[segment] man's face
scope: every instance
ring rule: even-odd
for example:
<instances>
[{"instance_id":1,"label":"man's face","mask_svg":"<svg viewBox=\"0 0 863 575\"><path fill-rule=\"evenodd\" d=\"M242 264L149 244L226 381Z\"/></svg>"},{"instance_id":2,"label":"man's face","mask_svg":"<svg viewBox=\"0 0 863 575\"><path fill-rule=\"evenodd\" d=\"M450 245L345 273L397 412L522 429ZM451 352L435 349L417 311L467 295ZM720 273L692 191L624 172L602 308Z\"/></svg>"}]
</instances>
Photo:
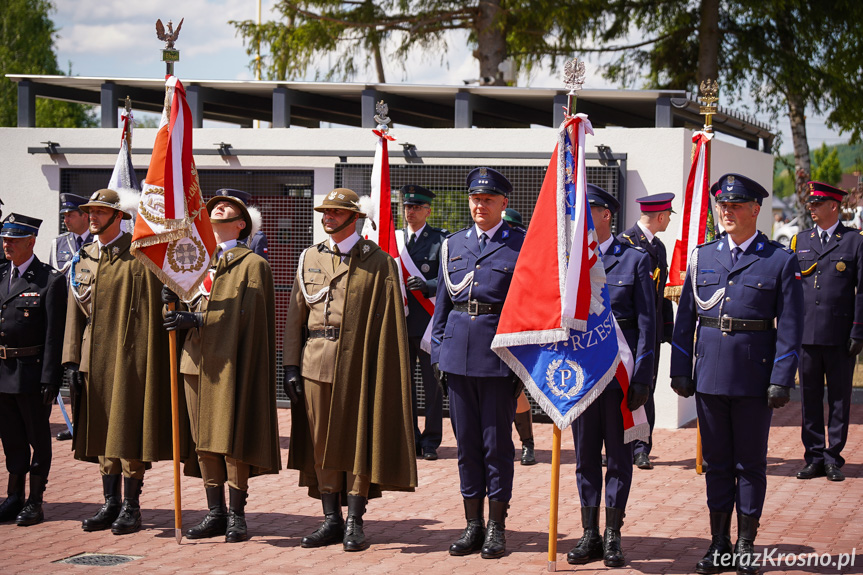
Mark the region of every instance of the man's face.
<instances>
[{"instance_id":1,"label":"man's face","mask_svg":"<svg viewBox=\"0 0 863 575\"><path fill-rule=\"evenodd\" d=\"M418 228L423 226L430 214L431 209L429 204L414 205L408 204L404 204L404 214L405 220L413 229Z\"/></svg>"},{"instance_id":2,"label":"man's face","mask_svg":"<svg viewBox=\"0 0 863 575\"><path fill-rule=\"evenodd\" d=\"M590 205L591 215L598 237L607 239L607 237L610 233L611 219L611 212L607 207Z\"/></svg>"},{"instance_id":3,"label":"man's face","mask_svg":"<svg viewBox=\"0 0 863 575\"><path fill-rule=\"evenodd\" d=\"M470 210L473 221L483 230L489 230L500 222L502 218L502 212L506 209L508 202L507 198L499 194L478 193L469 195Z\"/></svg>"},{"instance_id":4,"label":"man's face","mask_svg":"<svg viewBox=\"0 0 863 575\"><path fill-rule=\"evenodd\" d=\"M115 225L119 226L118 222L123 218L118 214L113 222L111 221L113 216L118 213L115 209L103 206L91 206L88 211L89 225L89 229L92 234L97 235L104 232L106 227L109 227L109 221L111 226Z\"/></svg>"},{"instance_id":5,"label":"man's face","mask_svg":"<svg viewBox=\"0 0 863 575\"><path fill-rule=\"evenodd\" d=\"M757 225L757 217L760 211L760 206L755 201L741 203L720 201L718 204L723 228L728 234L733 235L756 230Z\"/></svg>"},{"instance_id":6,"label":"man's face","mask_svg":"<svg viewBox=\"0 0 863 575\"><path fill-rule=\"evenodd\" d=\"M82 235L87 231L89 224L89 218L87 214L79 210L71 210L63 213L63 220L65 225L68 230L78 235Z\"/></svg>"},{"instance_id":7,"label":"man's face","mask_svg":"<svg viewBox=\"0 0 863 575\"><path fill-rule=\"evenodd\" d=\"M7 259L11 261L17 266L22 264L28 260L33 253L36 239L34 235L20 238L12 238L6 237L2 238L3 242L3 248Z\"/></svg>"},{"instance_id":8,"label":"man's face","mask_svg":"<svg viewBox=\"0 0 863 575\"><path fill-rule=\"evenodd\" d=\"M355 215L355 212L344 209L324 209L322 219L322 224L326 233L330 234L334 233L350 219Z\"/></svg>"},{"instance_id":9,"label":"man's face","mask_svg":"<svg viewBox=\"0 0 863 575\"><path fill-rule=\"evenodd\" d=\"M659 227L658 231L662 232L666 231L670 223L670 219L671 213L670 211L664 211L659 213L657 219L658 219Z\"/></svg>"},{"instance_id":10,"label":"man's face","mask_svg":"<svg viewBox=\"0 0 863 575\"><path fill-rule=\"evenodd\" d=\"M833 224L838 215L838 203L831 200L813 201L808 202L807 207L814 222L820 225L824 224L828 227Z\"/></svg>"},{"instance_id":11,"label":"man's face","mask_svg":"<svg viewBox=\"0 0 863 575\"><path fill-rule=\"evenodd\" d=\"M242 218L241 211L232 203L228 201L220 201L215 204L210 215L212 225L219 236L221 241L225 241L235 239L239 237L241 231L246 227L246 223ZM221 220L232 220L230 221L219 221Z\"/></svg>"}]
</instances>

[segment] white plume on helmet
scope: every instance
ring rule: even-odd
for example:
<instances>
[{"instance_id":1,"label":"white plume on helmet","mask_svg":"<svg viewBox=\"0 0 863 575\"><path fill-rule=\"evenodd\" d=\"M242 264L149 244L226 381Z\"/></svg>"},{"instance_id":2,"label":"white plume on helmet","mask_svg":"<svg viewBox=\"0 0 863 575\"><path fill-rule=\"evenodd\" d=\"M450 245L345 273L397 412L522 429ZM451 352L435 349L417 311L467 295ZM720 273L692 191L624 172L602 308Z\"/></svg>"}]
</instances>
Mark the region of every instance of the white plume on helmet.
<instances>
[{"instance_id":1,"label":"white plume on helmet","mask_svg":"<svg viewBox=\"0 0 863 575\"><path fill-rule=\"evenodd\" d=\"M246 207L252 222L252 228L250 233L249 238L253 237L256 233L262 229L262 215L260 211L257 207L253 206L248 206Z\"/></svg>"},{"instance_id":2,"label":"white plume on helmet","mask_svg":"<svg viewBox=\"0 0 863 575\"><path fill-rule=\"evenodd\" d=\"M131 215L132 220L124 220L121 224L121 230L131 233L134 229L136 219L138 215L138 208L140 201L141 195L140 191L133 189L119 187L113 191L117 192L119 199L120 210Z\"/></svg>"},{"instance_id":3,"label":"white plume on helmet","mask_svg":"<svg viewBox=\"0 0 863 575\"><path fill-rule=\"evenodd\" d=\"M377 222L379 218L378 210L378 206L373 200L371 196L360 196L359 201L361 210L366 216L364 221L361 235L367 238L373 236L377 229Z\"/></svg>"}]
</instances>

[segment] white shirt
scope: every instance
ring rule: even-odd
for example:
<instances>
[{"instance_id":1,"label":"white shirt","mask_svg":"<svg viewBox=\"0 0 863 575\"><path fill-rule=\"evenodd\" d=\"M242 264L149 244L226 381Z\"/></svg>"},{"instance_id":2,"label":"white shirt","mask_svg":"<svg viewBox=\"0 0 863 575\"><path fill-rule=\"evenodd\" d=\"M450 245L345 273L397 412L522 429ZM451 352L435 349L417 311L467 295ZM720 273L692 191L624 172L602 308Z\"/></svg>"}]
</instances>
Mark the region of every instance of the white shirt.
<instances>
[{"instance_id":1,"label":"white shirt","mask_svg":"<svg viewBox=\"0 0 863 575\"><path fill-rule=\"evenodd\" d=\"M346 239L336 243L338 246L339 251L342 255L342 262L344 259L344 255L348 253L356 244L361 238L356 232ZM333 248L333 242L330 238L330 244L332 250Z\"/></svg>"},{"instance_id":2,"label":"white shirt","mask_svg":"<svg viewBox=\"0 0 863 575\"><path fill-rule=\"evenodd\" d=\"M831 227L826 230L817 225L815 226L816 228L819 241L820 241L822 231L826 231L828 235L828 239L833 235L839 224L838 219Z\"/></svg>"},{"instance_id":3,"label":"white shirt","mask_svg":"<svg viewBox=\"0 0 863 575\"><path fill-rule=\"evenodd\" d=\"M236 246L238 242L237 239L232 239L217 245L217 249L214 258L217 261L223 254Z\"/></svg>"},{"instance_id":4,"label":"white shirt","mask_svg":"<svg viewBox=\"0 0 863 575\"><path fill-rule=\"evenodd\" d=\"M105 243L102 242L102 240L101 236L96 236L96 240L100 251L104 247L108 246L114 243L122 236L123 232L119 232L116 237L109 242Z\"/></svg>"},{"instance_id":5,"label":"white shirt","mask_svg":"<svg viewBox=\"0 0 863 575\"><path fill-rule=\"evenodd\" d=\"M603 255L607 254L614 239L614 235L610 235L608 239L599 245L600 253Z\"/></svg>"},{"instance_id":6,"label":"white shirt","mask_svg":"<svg viewBox=\"0 0 863 575\"><path fill-rule=\"evenodd\" d=\"M729 247L732 251L736 247L741 248L741 254L745 252L754 240L758 233L757 229L756 231L750 238L738 245L734 241L730 235L727 236L728 240Z\"/></svg>"},{"instance_id":7,"label":"white shirt","mask_svg":"<svg viewBox=\"0 0 863 575\"><path fill-rule=\"evenodd\" d=\"M648 241L648 242L652 242L654 235L651 231L644 226L640 220L636 222L638 226L642 231L645 235Z\"/></svg>"},{"instance_id":8,"label":"white shirt","mask_svg":"<svg viewBox=\"0 0 863 575\"><path fill-rule=\"evenodd\" d=\"M424 223L422 227L418 230L414 232L414 231L411 230L410 226L407 226L406 233L407 233L407 237L405 239L406 243L410 241L410 238L412 234L418 239L421 235L422 231L423 231L427 224Z\"/></svg>"},{"instance_id":9,"label":"white shirt","mask_svg":"<svg viewBox=\"0 0 863 575\"><path fill-rule=\"evenodd\" d=\"M17 266L18 272L18 277L22 277L33 261L35 257L35 254L32 254L28 260L27 260L19 266L12 265L10 269L10 275L9 286L11 289L12 281L12 272Z\"/></svg>"}]
</instances>

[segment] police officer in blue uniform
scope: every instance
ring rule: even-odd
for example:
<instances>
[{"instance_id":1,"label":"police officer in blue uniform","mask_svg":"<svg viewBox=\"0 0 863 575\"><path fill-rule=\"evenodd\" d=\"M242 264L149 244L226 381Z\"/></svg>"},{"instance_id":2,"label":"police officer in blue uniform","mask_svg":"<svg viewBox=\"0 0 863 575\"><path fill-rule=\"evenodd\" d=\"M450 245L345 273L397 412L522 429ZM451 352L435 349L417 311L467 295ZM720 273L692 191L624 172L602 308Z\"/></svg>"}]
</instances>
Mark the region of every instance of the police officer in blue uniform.
<instances>
[{"instance_id":1,"label":"police officer in blue uniform","mask_svg":"<svg viewBox=\"0 0 863 575\"><path fill-rule=\"evenodd\" d=\"M664 245L655 234L666 230L670 222L670 216L673 212L672 207L673 193L660 193L636 199L641 209L641 216L637 223L619 235L619 242L641 247L649 254L651 262L651 271L655 289L656 311L656 327L654 351L654 374L649 398L645 406L645 410L650 428L651 438L646 442L637 439L632 446L634 464L641 469L653 469L649 457L652 446L652 433L655 422L654 394L659 365L660 350L662 342L670 342L673 328L673 303L664 296L668 273L667 251Z\"/></svg>"},{"instance_id":2,"label":"police officer in blue uniform","mask_svg":"<svg viewBox=\"0 0 863 575\"><path fill-rule=\"evenodd\" d=\"M768 436L773 410L788 404L801 349L803 293L799 264L793 253L757 230L757 217L767 192L759 183L739 174L726 174L719 179L720 188L716 197L727 237L698 246L692 252L679 304L672 341L671 384L674 391L685 398L695 394L706 470L706 486L712 541L708 551L696 567L696 573L716 573L730 569L733 560L739 573L759 573L754 544L766 494L766 461ZM732 551L730 539L731 513L737 507L738 540Z\"/></svg>"},{"instance_id":3,"label":"police officer in blue uniform","mask_svg":"<svg viewBox=\"0 0 863 575\"><path fill-rule=\"evenodd\" d=\"M490 348L525 235L501 219L513 186L501 173L484 166L470 171L467 180L470 211L475 224L448 236L441 246L441 268L438 280L439 289L433 318L432 343L432 362L441 382L449 387L450 416L457 443L460 489L463 497L467 526L462 535L450 548L450 555L466 555L481 550L482 558L499 558L505 554L505 519L511 497L514 471L512 429L517 396L521 389L521 383L509 368ZM484 501L487 496L489 500L489 519L487 529L484 525Z\"/></svg>"},{"instance_id":4,"label":"police officer in blue uniform","mask_svg":"<svg viewBox=\"0 0 863 575\"><path fill-rule=\"evenodd\" d=\"M235 197L241 200L246 207L254 223L254 227L258 230L255 234L238 242L248 247L252 251L266 260L268 260L268 243L267 238L262 229L262 217L260 211L255 207L250 205L252 197L251 193L235 189L225 189L216 190L215 196L222 196Z\"/></svg>"},{"instance_id":5,"label":"police officer in blue uniform","mask_svg":"<svg viewBox=\"0 0 863 575\"><path fill-rule=\"evenodd\" d=\"M89 230L89 220L87 214L80 210L81 205L88 202L88 198L69 193L62 193L60 197L60 213L63 218L65 226L69 231L60 235L53 240L49 257L49 264L68 276L68 272L73 257L82 246L92 242L94 238Z\"/></svg>"},{"instance_id":6,"label":"police officer in blue uniform","mask_svg":"<svg viewBox=\"0 0 863 575\"><path fill-rule=\"evenodd\" d=\"M831 481L845 480L841 468L844 462L841 452L846 443L849 423L853 373L857 355L863 350L863 236L857 231L840 223L841 203L847 192L820 182L808 182L810 194L806 204L816 226L796 235L792 240L791 249L795 250L802 271L804 298L803 343L800 361L800 374L802 413L802 441L805 448L805 465L797 474L798 480L824 476ZM825 377L829 415L827 436L829 447L825 441L825 426L823 408Z\"/></svg>"},{"instance_id":7,"label":"police officer in blue uniform","mask_svg":"<svg viewBox=\"0 0 863 575\"><path fill-rule=\"evenodd\" d=\"M0 506L0 521L15 520L21 527L43 522L42 500L51 467L52 451L49 418L53 400L58 394L63 372L60 363L65 323L67 293L65 277L50 266L39 261L33 251L41 220L17 214L11 214L4 221L0 235L7 261L0 265L0 433L8 474L8 497ZM30 473L30 496L24 500L25 477Z\"/></svg>"},{"instance_id":8,"label":"police officer in blue uniform","mask_svg":"<svg viewBox=\"0 0 863 575\"><path fill-rule=\"evenodd\" d=\"M572 428L576 454L576 473L584 532L576 547L567 554L569 564L583 564L600 559L609 567L622 567L625 563L620 534L632 480L632 448L624 443L624 423L621 408L625 394L615 378L575 421ZM611 217L621 209L618 200L598 186L587 184L587 194L609 290L612 312L628 343L635 363L626 399L627 409L633 411L644 405L648 399L654 375L656 316L655 286L652 277L651 258L645 250L628 242L622 243L611 234ZM607 467L605 475L606 527L603 538L599 534L598 523L603 484L602 455L603 443L606 451Z\"/></svg>"},{"instance_id":9,"label":"police officer in blue uniform","mask_svg":"<svg viewBox=\"0 0 863 575\"><path fill-rule=\"evenodd\" d=\"M412 392L415 441L417 456L427 460L438 459L437 451L442 439L442 424L443 396L432 371L429 351L421 349L423 337L430 323L433 304L428 298L436 297L440 264L439 251L448 231L428 225L427 220L431 213L431 203L437 194L421 186L412 184L401 187L406 227L402 230L407 257L412 264L409 270L415 272L406 279L408 307L407 322L410 364L412 377L417 360L419 361L425 400L425 416L424 431L420 431L418 423L417 382L413 381Z\"/></svg>"}]
</instances>

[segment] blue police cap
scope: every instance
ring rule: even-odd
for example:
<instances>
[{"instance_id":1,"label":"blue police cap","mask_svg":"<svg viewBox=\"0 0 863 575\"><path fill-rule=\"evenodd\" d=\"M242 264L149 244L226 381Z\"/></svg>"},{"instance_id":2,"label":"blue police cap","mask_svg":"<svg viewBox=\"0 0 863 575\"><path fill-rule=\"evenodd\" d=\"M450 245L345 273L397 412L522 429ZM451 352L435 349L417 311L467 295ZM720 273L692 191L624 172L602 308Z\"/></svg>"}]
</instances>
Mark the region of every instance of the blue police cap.
<instances>
[{"instance_id":1,"label":"blue police cap","mask_svg":"<svg viewBox=\"0 0 863 575\"><path fill-rule=\"evenodd\" d=\"M41 224L42 220L15 213L11 213L3 222L2 229L0 229L0 237L7 238L20 238L38 235L38 231Z\"/></svg>"},{"instance_id":2,"label":"blue police cap","mask_svg":"<svg viewBox=\"0 0 863 575\"><path fill-rule=\"evenodd\" d=\"M663 211L668 211L675 213L672 207L672 201L676 195L669 192L650 195L636 199L636 202L640 204L641 211L644 213L653 213Z\"/></svg>"},{"instance_id":3,"label":"blue police cap","mask_svg":"<svg viewBox=\"0 0 863 575\"><path fill-rule=\"evenodd\" d=\"M517 211L511 208L506 208L503 213L502 219L508 222L520 226L524 226L521 214Z\"/></svg>"},{"instance_id":4,"label":"blue police cap","mask_svg":"<svg viewBox=\"0 0 863 575\"><path fill-rule=\"evenodd\" d=\"M83 204L88 202L88 198L70 193L62 193L60 196L60 209L59 213L62 214L74 211L80 211L80 206Z\"/></svg>"},{"instance_id":5,"label":"blue police cap","mask_svg":"<svg viewBox=\"0 0 863 575\"><path fill-rule=\"evenodd\" d=\"M469 194L483 193L492 194L498 194L507 197L512 192L513 188L508 179L499 172L493 169L485 167L479 167L471 171L467 177L467 183Z\"/></svg>"},{"instance_id":6,"label":"blue police cap","mask_svg":"<svg viewBox=\"0 0 863 575\"><path fill-rule=\"evenodd\" d=\"M247 206L250 204L252 196L250 193L241 190L233 189L220 189L215 192L215 196L232 197L236 198L241 201Z\"/></svg>"},{"instance_id":7,"label":"blue police cap","mask_svg":"<svg viewBox=\"0 0 863 575\"><path fill-rule=\"evenodd\" d=\"M729 173L720 177L718 181L719 189L716 195L716 202L723 202L736 203L757 202L760 206L764 198L768 197L769 193L758 183L751 179L739 174Z\"/></svg>"},{"instance_id":8,"label":"blue police cap","mask_svg":"<svg viewBox=\"0 0 863 575\"><path fill-rule=\"evenodd\" d=\"M413 184L403 186L400 190L403 197L403 203L406 205L421 205L430 204L436 196L435 193L421 186Z\"/></svg>"},{"instance_id":9,"label":"blue police cap","mask_svg":"<svg viewBox=\"0 0 863 575\"><path fill-rule=\"evenodd\" d=\"M610 194L600 187L590 183L587 183L587 195L588 203L592 206L597 206L607 208L614 214L618 213L620 206L619 201Z\"/></svg>"}]
</instances>

